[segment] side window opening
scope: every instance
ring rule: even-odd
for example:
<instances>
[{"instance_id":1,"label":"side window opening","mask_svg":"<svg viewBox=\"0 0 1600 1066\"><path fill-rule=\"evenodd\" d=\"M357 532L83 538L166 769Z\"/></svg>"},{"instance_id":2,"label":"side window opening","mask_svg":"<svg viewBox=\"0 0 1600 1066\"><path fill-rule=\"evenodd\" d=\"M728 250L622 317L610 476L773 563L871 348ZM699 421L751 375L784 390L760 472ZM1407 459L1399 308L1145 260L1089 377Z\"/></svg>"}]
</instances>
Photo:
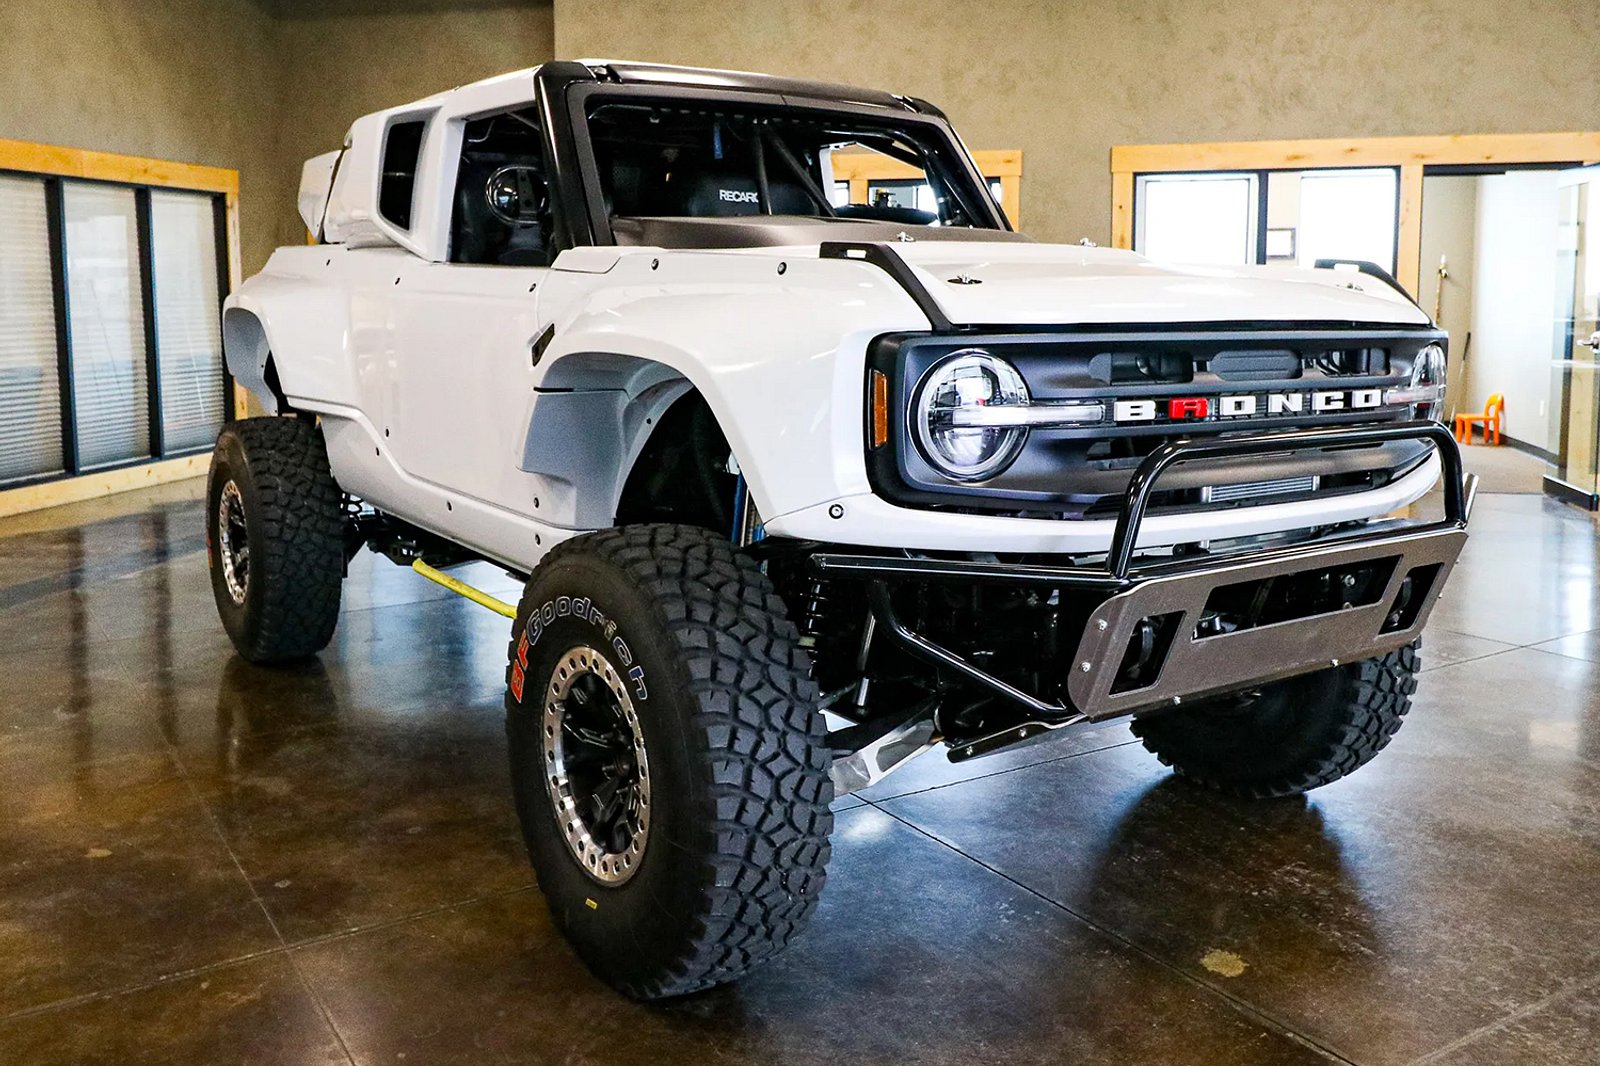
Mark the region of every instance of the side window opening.
<instances>
[{"instance_id":1,"label":"side window opening","mask_svg":"<svg viewBox=\"0 0 1600 1066\"><path fill-rule=\"evenodd\" d=\"M548 266L552 228L541 129L532 116L522 111L508 111L466 123L452 211L450 261L458 263L516 266Z\"/></svg>"},{"instance_id":2,"label":"side window opening","mask_svg":"<svg viewBox=\"0 0 1600 1066\"><path fill-rule=\"evenodd\" d=\"M396 122L389 127L385 139L379 195L379 212L383 218L402 229L410 230L415 182L423 134L426 124L424 120Z\"/></svg>"}]
</instances>

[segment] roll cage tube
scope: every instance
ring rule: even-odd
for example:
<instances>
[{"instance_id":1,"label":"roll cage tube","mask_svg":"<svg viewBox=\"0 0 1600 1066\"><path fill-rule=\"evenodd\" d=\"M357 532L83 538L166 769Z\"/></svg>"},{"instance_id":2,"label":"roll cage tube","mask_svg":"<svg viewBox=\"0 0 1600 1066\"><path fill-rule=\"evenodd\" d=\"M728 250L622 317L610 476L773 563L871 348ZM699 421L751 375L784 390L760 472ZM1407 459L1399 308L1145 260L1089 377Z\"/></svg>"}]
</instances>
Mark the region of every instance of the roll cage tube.
<instances>
[{"instance_id":1,"label":"roll cage tube","mask_svg":"<svg viewBox=\"0 0 1600 1066\"><path fill-rule=\"evenodd\" d=\"M827 217L837 217L837 211L792 151L777 132L763 126L758 142L762 140L770 141L782 160L806 193ZM770 214L770 201L763 176L763 202L767 207Z\"/></svg>"},{"instance_id":2,"label":"roll cage tube","mask_svg":"<svg viewBox=\"0 0 1600 1066\"><path fill-rule=\"evenodd\" d=\"M556 61L542 64L535 75L535 106L544 132L546 172L550 187L550 210L552 218L552 253L556 254L570 248L615 243L608 238L603 242L598 242L584 194L584 181L577 138L567 117L569 113L564 105L568 91L574 86L594 82L595 76L586 65L569 61Z\"/></svg>"}]
</instances>

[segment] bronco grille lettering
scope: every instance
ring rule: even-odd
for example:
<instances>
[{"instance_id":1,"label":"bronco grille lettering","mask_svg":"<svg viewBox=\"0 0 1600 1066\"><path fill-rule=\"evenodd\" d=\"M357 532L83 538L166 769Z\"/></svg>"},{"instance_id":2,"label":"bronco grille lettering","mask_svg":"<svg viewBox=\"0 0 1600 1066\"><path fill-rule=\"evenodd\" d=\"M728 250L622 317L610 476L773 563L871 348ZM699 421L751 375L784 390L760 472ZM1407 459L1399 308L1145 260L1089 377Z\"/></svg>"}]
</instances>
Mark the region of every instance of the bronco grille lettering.
<instances>
[{"instance_id":1,"label":"bronco grille lettering","mask_svg":"<svg viewBox=\"0 0 1600 1066\"><path fill-rule=\"evenodd\" d=\"M1326 390L1256 394L1234 394L1206 397L1176 397L1159 400L1119 400L1112 403L1113 419L1116 423L1157 421L1162 416L1173 422L1245 419L1260 416L1300 415L1309 412L1338 412L1380 408L1384 406L1383 391L1377 388L1350 390Z\"/></svg>"}]
</instances>

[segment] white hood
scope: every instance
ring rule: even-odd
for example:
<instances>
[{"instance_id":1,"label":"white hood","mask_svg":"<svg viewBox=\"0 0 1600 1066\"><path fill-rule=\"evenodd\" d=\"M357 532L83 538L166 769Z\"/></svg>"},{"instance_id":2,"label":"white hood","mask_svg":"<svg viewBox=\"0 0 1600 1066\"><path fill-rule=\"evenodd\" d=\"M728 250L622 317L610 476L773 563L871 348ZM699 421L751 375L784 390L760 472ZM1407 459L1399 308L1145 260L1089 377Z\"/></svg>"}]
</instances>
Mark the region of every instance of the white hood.
<instances>
[{"instance_id":1,"label":"white hood","mask_svg":"<svg viewBox=\"0 0 1600 1066\"><path fill-rule=\"evenodd\" d=\"M1156 263L1129 251L1070 245L929 240L892 245L953 324L962 325L1042 325L1072 323L1163 323L1285 321L1428 325L1430 320L1422 310L1377 278L1345 270L1316 270L1274 266L1206 267Z\"/></svg>"}]
</instances>

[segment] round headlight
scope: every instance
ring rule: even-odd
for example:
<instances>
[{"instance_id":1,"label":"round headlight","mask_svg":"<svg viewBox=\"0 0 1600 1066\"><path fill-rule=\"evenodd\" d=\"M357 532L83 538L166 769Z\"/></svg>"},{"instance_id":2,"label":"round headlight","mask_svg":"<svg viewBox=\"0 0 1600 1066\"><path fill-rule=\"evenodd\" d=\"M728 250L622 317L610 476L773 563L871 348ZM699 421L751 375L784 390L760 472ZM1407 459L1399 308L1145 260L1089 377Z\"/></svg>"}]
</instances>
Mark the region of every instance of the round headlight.
<instances>
[{"instance_id":1,"label":"round headlight","mask_svg":"<svg viewBox=\"0 0 1600 1066\"><path fill-rule=\"evenodd\" d=\"M1446 357L1444 349L1439 344L1430 344L1421 349L1413 362L1410 382L1413 386L1436 385L1444 385L1446 377Z\"/></svg>"},{"instance_id":2,"label":"round headlight","mask_svg":"<svg viewBox=\"0 0 1600 1066\"><path fill-rule=\"evenodd\" d=\"M980 481L997 475L1013 461L1027 438L1028 429L1022 425L984 424L1003 420L984 418L985 409L1028 404L1030 395L1020 374L1011 364L977 348L956 352L928 370L918 388L914 405L914 427L924 456L946 476L963 481Z\"/></svg>"},{"instance_id":3,"label":"round headlight","mask_svg":"<svg viewBox=\"0 0 1600 1066\"><path fill-rule=\"evenodd\" d=\"M1445 409L1444 405L1447 376L1446 353L1441 345L1429 344L1419 351L1412 365L1410 384L1412 391L1426 397L1415 404L1415 413L1417 418L1441 420Z\"/></svg>"}]
</instances>

